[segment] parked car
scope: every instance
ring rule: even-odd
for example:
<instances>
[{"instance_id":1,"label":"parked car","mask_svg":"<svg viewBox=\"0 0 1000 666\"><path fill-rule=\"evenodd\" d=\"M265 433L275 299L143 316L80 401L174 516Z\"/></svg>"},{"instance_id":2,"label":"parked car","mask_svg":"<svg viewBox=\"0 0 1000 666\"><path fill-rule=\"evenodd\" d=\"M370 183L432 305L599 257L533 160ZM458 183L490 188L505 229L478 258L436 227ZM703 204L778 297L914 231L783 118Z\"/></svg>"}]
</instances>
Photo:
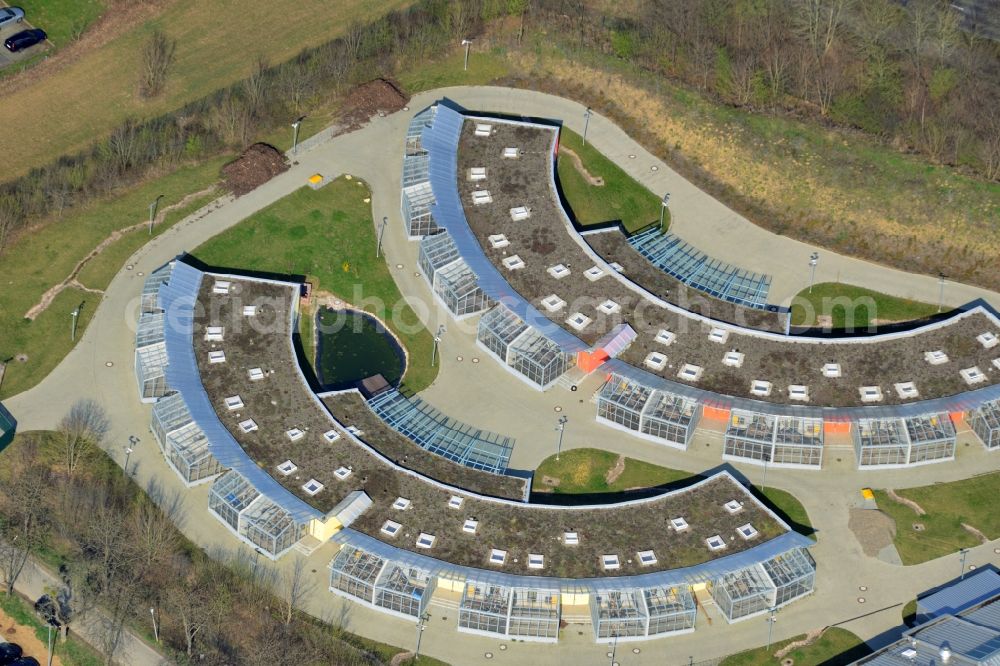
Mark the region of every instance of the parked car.
<instances>
[{"instance_id":1,"label":"parked car","mask_svg":"<svg viewBox=\"0 0 1000 666\"><path fill-rule=\"evenodd\" d=\"M5 40L4 45L10 52L16 52L28 48L45 40L47 37L46 33L40 29L31 29L18 32Z\"/></svg>"},{"instance_id":2,"label":"parked car","mask_svg":"<svg viewBox=\"0 0 1000 666\"><path fill-rule=\"evenodd\" d=\"M12 25L18 24L23 21L25 14L22 8L16 7L5 7L0 9L0 29Z\"/></svg>"}]
</instances>

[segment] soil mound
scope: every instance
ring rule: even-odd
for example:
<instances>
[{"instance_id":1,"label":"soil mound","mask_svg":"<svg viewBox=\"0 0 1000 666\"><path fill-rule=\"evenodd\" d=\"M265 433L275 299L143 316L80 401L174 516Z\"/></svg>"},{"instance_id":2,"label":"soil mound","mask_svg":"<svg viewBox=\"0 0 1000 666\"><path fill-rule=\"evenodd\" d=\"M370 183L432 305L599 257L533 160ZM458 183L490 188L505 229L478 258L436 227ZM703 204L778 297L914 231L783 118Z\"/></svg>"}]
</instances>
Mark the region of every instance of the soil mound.
<instances>
[{"instance_id":1,"label":"soil mound","mask_svg":"<svg viewBox=\"0 0 1000 666\"><path fill-rule=\"evenodd\" d=\"M391 80L379 78L357 86L348 94L344 107L344 120L352 126L357 126L367 121L373 116L380 113L389 114L402 109L409 101L409 95L405 93L397 83Z\"/></svg>"},{"instance_id":2,"label":"soil mound","mask_svg":"<svg viewBox=\"0 0 1000 666\"><path fill-rule=\"evenodd\" d=\"M223 166L221 170L225 187L237 196L245 194L266 182L275 176L287 170L289 166L283 154L271 145L261 143L257 143L248 147L240 157Z\"/></svg>"}]
</instances>

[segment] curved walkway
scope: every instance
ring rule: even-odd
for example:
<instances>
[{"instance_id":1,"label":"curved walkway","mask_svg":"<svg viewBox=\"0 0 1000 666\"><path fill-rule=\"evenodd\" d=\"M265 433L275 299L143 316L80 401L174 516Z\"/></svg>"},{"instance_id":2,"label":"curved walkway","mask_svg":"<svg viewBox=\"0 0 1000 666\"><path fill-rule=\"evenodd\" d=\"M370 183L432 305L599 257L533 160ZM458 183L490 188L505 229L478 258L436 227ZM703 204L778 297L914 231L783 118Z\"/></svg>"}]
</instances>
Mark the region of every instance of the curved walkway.
<instances>
[{"instance_id":1,"label":"curved walkway","mask_svg":"<svg viewBox=\"0 0 1000 666\"><path fill-rule=\"evenodd\" d=\"M73 401L85 396L102 402L114 426L106 448L120 462L130 434L142 437L131 458L138 483L154 481L182 492L188 513L182 528L200 546L222 556L246 550L223 530L218 530L207 512L207 485L186 492L164 461L148 429L150 409L139 402L132 372L135 321L143 280L154 269L305 184L308 175L352 173L366 179L373 191L373 219L390 218L383 245L388 263L405 299L426 304L428 328L444 323L439 380L421 396L444 411L458 410L482 427L502 431L519 440L511 465L529 469L555 451L556 405L569 417L564 447L594 446L669 466L699 472L721 464L721 437L700 432L686 453L671 450L597 424L590 394L599 387L597 378L588 379L575 394L558 388L542 394L530 390L475 347L475 321L453 322L436 304L423 278L415 276L418 247L405 239L399 212L399 184L403 139L411 114L445 95L471 109L564 118L572 129L582 131L582 106L568 100L526 91L492 88L457 88L419 94L411 102L411 111L376 119L361 130L328 140L324 135L300 145L297 163L288 171L249 194L196 219L197 213L152 241L128 260L133 270L123 270L113 279L80 343L43 382L6 402L22 430L54 428ZM860 502L859 489L868 485L902 487L963 478L1000 466L1000 456L989 457L969 433L960 434L957 461L906 470L857 472L850 449L830 449L823 472L769 469L767 482L796 494L807 509L820 537L814 553L819 565L816 594L779 613L773 634L776 640L838 622L867 640L900 624L900 606L921 591L956 577L959 572L958 555L903 569L865 556L847 526L849 508ZM656 190L670 189L677 231L712 254L783 279L789 294L801 289L809 275L797 265L805 265L811 248L801 246L802 263L795 260L797 243L768 234L768 241L793 243L787 248L738 240L739 256L727 257L712 244L686 234L689 227L718 222L729 233L764 234L698 190L640 148L610 122L594 114L587 139L636 176L653 163L661 167L639 179ZM485 661L484 652L492 652L497 663L603 663L606 650L571 624L557 646L512 643L501 653L496 639L455 633L456 611L434 606L421 650L455 664ZM623 664L681 664L716 657L766 642L767 623L753 619L728 627L717 615L714 627L702 621L696 633L641 644L639 656L620 649ZM304 606L318 617L344 624L348 630L405 647L413 647L414 625L342 601L327 592L327 565L334 551L330 545L318 549L307 562L317 589ZM935 301L938 287L936 278L913 276L843 257L841 279L878 285L883 292ZM953 305L981 296L1000 305L1000 295L969 288L946 290L946 300ZM977 565L998 561L995 542L972 549L966 563ZM834 257L825 255L816 279L833 279ZM757 483L761 469L735 465ZM487 393L490 399L470 403L467 396ZM291 566L291 557L278 566Z\"/></svg>"}]
</instances>

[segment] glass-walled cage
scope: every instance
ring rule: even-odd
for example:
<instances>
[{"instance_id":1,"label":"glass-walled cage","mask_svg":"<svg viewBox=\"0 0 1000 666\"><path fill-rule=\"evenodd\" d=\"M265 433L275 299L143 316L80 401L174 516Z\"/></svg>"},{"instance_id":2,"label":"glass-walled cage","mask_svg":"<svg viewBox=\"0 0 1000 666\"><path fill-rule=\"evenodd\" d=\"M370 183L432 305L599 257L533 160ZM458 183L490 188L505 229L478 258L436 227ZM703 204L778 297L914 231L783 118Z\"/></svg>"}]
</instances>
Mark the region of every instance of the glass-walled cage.
<instances>
[{"instance_id":1,"label":"glass-walled cage","mask_svg":"<svg viewBox=\"0 0 1000 666\"><path fill-rule=\"evenodd\" d=\"M237 472L230 470L218 478L213 484L209 496L209 510L233 530L239 533L240 525L240 516L261 494L241 475Z\"/></svg>"},{"instance_id":2,"label":"glass-walled cage","mask_svg":"<svg viewBox=\"0 0 1000 666\"><path fill-rule=\"evenodd\" d=\"M815 580L815 563L810 554L804 549L795 548L763 562L762 566L776 588L774 606L781 606L812 592Z\"/></svg>"},{"instance_id":3,"label":"glass-walled cage","mask_svg":"<svg viewBox=\"0 0 1000 666\"><path fill-rule=\"evenodd\" d=\"M158 400L153 409L152 431L166 459L174 470L189 487L222 472L222 467L210 452L207 438L199 426L194 422L180 394L173 394Z\"/></svg>"},{"instance_id":4,"label":"glass-walled cage","mask_svg":"<svg viewBox=\"0 0 1000 666\"><path fill-rule=\"evenodd\" d=\"M654 587L642 589L649 620L648 636L668 633L693 630L696 621L697 609L693 596L688 587Z\"/></svg>"},{"instance_id":5,"label":"glass-walled cage","mask_svg":"<svg viewBox=\"0 0 1000 666\"><path fill-rule=\"evenodd\" d=\"M514 312L502 305L498 305L484 314L481 318L478 326L477 337L478 342L495 355L504 363L508 363L508 353L510 345L529 328Z\"/></svg>"},{"instance_id":6,"label":"glass-walled cage","mask_svg":"<svg viewBox=\"0 0 1000 666\"><path fill-rule=\"evenodd\" d=\"M664 391L653 389L613 373L598 393L598 419L612 423L662 441L666 444L680 448L686 448L694 432L698 413L698 402Z\"/></svg>"},{"instance_id":7,"label":"glass-walled cage","mask_svg":"<svg viewBox=\"0 0 1000 666\"><path fill-rule=\"evenodd\" d=\"M147 403L155 402L159 398L168 394L170 390L166 380L165 367L168 362L164 334L164 321L165 315L161 312L142 315L139 320L136 333L135 348L134 370L141 401Z\"/></svg>"},{"instance_id":8,"label":"glass-walled cage","mask_svg":"<svg viewBox=\"0 0 1000 666\"><path fill-rule=\"evenodd\" d=\"M972 412L970 421L973 430L988 450L1000 449L1000 401L991 401L982 404Z\"/></svg>"},{"instance_id":9,"label":"glass-walled cage","mask_svg":"<svg viewBox=\"0 0 1000 666\"><path fill-rule=\"evenodd\" d=\"M515 341L508 347L508 364L517 372L534 384L542 388L549 386L573 365L573 356L561 351L558 346L535 329L531 329Z\"/></svg>"},{"instance_id":10,"label":"glass-walled cage","mask_svg":"<svg viewBox=\"0 0 1000 666\"><path fill-rule=\"evenodd\" d=\"M788 416L778 416L775 422L775 444L773 454L773 464L777 466L795 466L818 467L822 466L823 443L823 419Z\"/></svg>"},{"instance_id":11,"label":"glass-walled cage","mask_svg":"<svg viewBox=\"0 0 1000 666\"><path fill-rule=\"evenodd\" d=\"M392 561L389 560L376 581L374 604L378 607L397 614L417 618L425 611L434 590L436 579L428 570Z\"/></svg>"},{"instance_id":12,"label":"glass-walled cage","mask_svg":"<svg viewBox=\"0 0 1000 666\"><path fill-rule=\"evenodd\" d=\"M594 634L598 641L619 638L646 636L648 616L642 591L638 589L609 589L597 591L591 596L591 616Z\"/></svg>"},{"instance_id":13,"label":"glass-walled cage","mask_svg":"<svg viewBox=\"0 0 1000 666\"><path fill-rule=\"evenodd\" d=\"M424 130L432 125L437 110L437 106L431 106L415 114L411 120L408 126L405 145L405 153L406 157L413 156L426 155L426 151L422 144L422 137Z\"/></svg>"},{"instance_id":14,"label":"glass-walled cage","mask_svg":"<svg viewBox=\"0 0 1000 666\"><path fill-rule=\"evenodd\" d=\"M558 589L519 587L512 590L508 631L508 635L524 640L557 641L559 633L560 613L560 593Z\"/></svg>"},{"instance_id":15,"label":"glass-walled cage","mask_svg":"<svg viewBox=\"0 0 1000 666\"><path fill-rule=\"evenodd\" d=\"M159 307L158 296L160 288L164 283L168 282L173 268L173 261L150 273L145 281L141 295L140 308L140 318L146 314L161 313L163 310Z\"/></svg>"},{"instance_id":16,"label":"glass-walled cage","mask_svg":"<svg viewBox=\"0 0 1000 666\"><path fill-rule=\"evenodd\" d=\"M361 599L369 603L374 603L375 584L386 563L384 559L370 552L345 544L338 552L331 562L330 567L330 590Z\"/></svg>"},{"instance_id":17,"label":"glass-walled cage","mask_svg":"<svg viewBox=\"0 0 1000 666\"><path fill-rule=\"evenodd\" d=\"M401 209L403 221L408 235L413 238L436 233L439 229L432 216L430 208L434 201L429 181L429 157L422 144L423 130L432 124L436 111L436 107L432 107L414 115L408 127L404 150L402 177Z\"/></svg>"},{"instance_id":18,"label":"glass-walled cage","mask_svg":"<svg viewBox=\"0 0 1000 666\"><path fill-rule=\"evenodd\" d=\"M631 430L639 431L641 423L641 415L653 392L650 388L613 374L600 390L598 396L598 417Z\"/></svg>"},{"instance_id":19,"label":"glass-walled cage","mask_svg":"<svg viewBox=\"0 0 1000 666\"><path fill-rule=\"evenodd\" d=\"M429 285L433 288L435 284L435 277L438 270L460 259L458 249L449 233L443 230L436 234L425 236L419 241L419 248L418 263L422 273Z\"/></svg>"},{"instance_id":20,"label":"glass-walled cage","mask_svg":"<svg viewBox=\"0 0 1000 666\"><path fill-rule=\"evenodd\" d=\"M423 182L402 189L402 214L407 234L412 238L417 238L427 235L436 233L441 229L434 220L431 211L431 206L436 202L429 182Z\"/></svg>"},{"instance_id":21,"label":"glass-walled cage","mask_svg":"<svg viewBox=\"0 0 1000 666\"><path fill-rule=\"evenodd\" d=\"M723 453L725 457L737 458L748 462L763 463L769 463L773 461L774 446L775 416L769 414L736 409L732 409L725 436Z\"/></svg>"},{"instance_id":22,"label":"glass-walled cage","mask_svg":"<svg viewBox=\"0 0 1000 666\"><path fill-rule=\"evenodd\" d=\"M458 624L459 630L468 632L507 635L508 623L511 599L511 589L502 585L478 581L470 579L466 581L460 603Z\"/></svg>"},{"instance_id":23,"label":"glass-walled cage","mask_svg":"<svg viewBox=\"0 0 1000 666\"><path fill-rule=\"evenodd\" d=\"M240 534L249 542L258 547L273 558L277 558L294 545L305 533L305 524L294 521L289 513L266 497L261 496L247 508L242 517Z\"/></svg>"},{"instance_id":24,"label":"glass-walled cage","mask_svg":"<svg viewBox=\"0 0 1000 666\"><path fill-rule=\"evenodd\" d=\"M813 591L815 576L815 562L803 548L793 548L770 559L724 575L714 581L710 588L710 593L728 621L732 622L765 612L773 608L780 607Z\"/></svg>"},{"instance_id":25,"label":"glass-walled cage","mask_svg":"<svg viewBox=\"0 0 1000 666\"><path fill-rule=\"evenodd\" d=\"M464 260L458 260L438 270L434 278L434 291L441 299L452 314L456 317L465 317L483 311L491 306L492 302L478 285L478 278Z\"/></svg>"},{"instance_id":26,"label":"glass-walled cage","mask_svg":"<svg viewBox=\"0 0 1000 666\"><path fill-rule=\"evenodd\" d=\"M948 413L938 413L905 418L904 421L910 442L909 465L935 461L951 460L955 457L956 433Z\"/></svg>"}]
</instances>

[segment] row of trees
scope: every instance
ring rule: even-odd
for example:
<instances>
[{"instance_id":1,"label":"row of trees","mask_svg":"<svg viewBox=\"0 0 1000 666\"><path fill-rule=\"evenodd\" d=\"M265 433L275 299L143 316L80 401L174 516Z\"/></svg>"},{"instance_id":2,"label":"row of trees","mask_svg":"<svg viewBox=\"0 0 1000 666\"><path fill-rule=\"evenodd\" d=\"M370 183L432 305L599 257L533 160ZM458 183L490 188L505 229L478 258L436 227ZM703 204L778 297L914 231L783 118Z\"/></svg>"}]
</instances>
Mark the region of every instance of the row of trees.
<instances>
[{"instance_id":1,"label":"row of trees","mask_svg":"<svg viewBox=\"0 0 1000 666\"><path fill-rule=\"evenodd\" d=\"M383 660L342 630L347 618L329 618L334 630L299 614L295 609L316 587L316 578L307 571L301 558L280 572L241 554L216 553L212 559L185 539L177 529L186 519L180 499L155 486L140 491L101 450L110 425L101 407L90 400L75 404L56 432L22 435L0 458L0 579L5 594L11 594L30 557L55 553L61 563L61 584L50 592L49 612L65 634L85 615L99 621L87 624L99 626L99 649L109 665L120 650L124 633L129 627L154 628L167 653L181 663L271 665L311 663L336 664L379 664Z\"/></svg>"}]
</instances>

